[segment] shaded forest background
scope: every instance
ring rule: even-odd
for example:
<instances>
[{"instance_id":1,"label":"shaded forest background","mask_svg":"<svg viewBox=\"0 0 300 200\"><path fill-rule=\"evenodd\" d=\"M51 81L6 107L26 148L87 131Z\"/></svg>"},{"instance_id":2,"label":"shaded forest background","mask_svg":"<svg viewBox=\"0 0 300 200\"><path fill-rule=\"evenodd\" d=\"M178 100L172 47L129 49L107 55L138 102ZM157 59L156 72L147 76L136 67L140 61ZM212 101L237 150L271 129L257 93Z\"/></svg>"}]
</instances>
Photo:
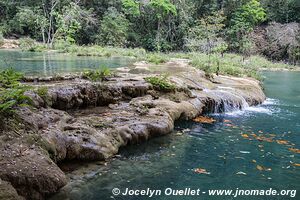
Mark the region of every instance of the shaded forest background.
<instances>
[{"instance_id":1,"label":"shaded forest background","mask_svg":"<svg viewBox=\"0 0 300 200\"><path fill-rule=\"evenodd\" d=\"M257 54L264 55L275 60L284 60L296 64L300 59L300 0L176 0L0 0L0 42L2 37L11 38L29 37L42 43L49 48L61 45L90 45L95 44L103 46L111 46L131 48L141 47L149 51L160 51L164 52L177 51L195 51L207 53L217 52L221 54L225 52L234 52L246 55Z\"/></svg>"}]
</instances>

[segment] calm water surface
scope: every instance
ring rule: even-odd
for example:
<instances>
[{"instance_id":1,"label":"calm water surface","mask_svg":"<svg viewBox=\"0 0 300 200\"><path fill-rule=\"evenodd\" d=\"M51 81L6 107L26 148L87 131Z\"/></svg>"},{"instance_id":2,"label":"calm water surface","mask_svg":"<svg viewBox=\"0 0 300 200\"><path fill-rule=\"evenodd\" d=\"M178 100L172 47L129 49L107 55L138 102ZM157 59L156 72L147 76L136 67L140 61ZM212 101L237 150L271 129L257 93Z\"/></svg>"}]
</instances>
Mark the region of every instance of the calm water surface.
<instances>
[{"instance_id":1,"label":"calm water surface","mask_svg":"<svg viewBox=\"0 0 300 200\"><path fill-rule=\"evenodd\" d=\"M58 53L51 52L47 53L27 52L23 52L19 50L0 50L0 69L8 68L11 67L19 71L21 71L27 75L31 75L48 76L63 73L78 72L82 71L86 69L96 69L105 66L111 68L115 68L125 66L132 63L132 59L115 57L108 58L85 56L80 57L75 55L69 55Z\"/></svg>"},{"instance_id":2,"label":"calm water surface","mask_svg":"<svg viewBox=\"0 0 300 200\"><path fill-rule=\"evenodd\" d=\"M279 190L285 189L298 190L295 198L287 196L275 196L237 197L225 196L221 197L202 195L198 197L166 196L157 196L150 198L159 200L172 199L260 199L266 200L275 199L300 199L300 168L293 164L300 163L300 154L290 152L289 148L300 148L300 72L265 72L266 79L264 83L265 90L268 100L261 106L249 108L244 111L212 116L217 119L218 123L203 125L192 122L185 122L177 123L175 132L167 136L154 139L144 144L123 149L120 153L120 158L114 160L105 167L101 166L87 176L87 180L75 182L67 191L58 194L52 199L90 199L94 200L117 199L149 199L148 197L120 196L112 196L111 189L118 188L123 192L126 188L135 189L158 189L163 190L169 187L176 189L183 189L187 187L194 189L200 188L203 192L209 189L267 189L271 188ZM194 168L204 168L211 174L198 174L194 172ZM272 138L271 142L257 140L252 134L262 137ZM275 140L283 140L293 145L278 144ZM178 132L186 132L182 135L175 134ZM259 170L258 165L266 170ZM248 138L240 134L247 134Z\"/></svg>"}]
</instances>

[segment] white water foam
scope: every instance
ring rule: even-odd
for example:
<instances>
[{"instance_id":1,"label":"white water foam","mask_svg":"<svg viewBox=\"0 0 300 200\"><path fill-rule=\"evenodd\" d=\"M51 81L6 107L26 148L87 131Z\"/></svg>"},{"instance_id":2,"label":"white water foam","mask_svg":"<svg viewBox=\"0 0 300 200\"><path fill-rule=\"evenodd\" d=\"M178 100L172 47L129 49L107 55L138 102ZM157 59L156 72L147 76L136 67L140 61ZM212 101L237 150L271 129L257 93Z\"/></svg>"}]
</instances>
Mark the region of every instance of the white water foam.
<instances>
[{"instance_id":1,"label":"white water foam","mask_svg":"<svg viewBox=\"0 0 300 200\"><path fill-rule=\"evenodd\" d=\"M261 104L264 105L278 105L279 104L279 100L270 98L268 98Z\"/></svg>"}]
</instances>

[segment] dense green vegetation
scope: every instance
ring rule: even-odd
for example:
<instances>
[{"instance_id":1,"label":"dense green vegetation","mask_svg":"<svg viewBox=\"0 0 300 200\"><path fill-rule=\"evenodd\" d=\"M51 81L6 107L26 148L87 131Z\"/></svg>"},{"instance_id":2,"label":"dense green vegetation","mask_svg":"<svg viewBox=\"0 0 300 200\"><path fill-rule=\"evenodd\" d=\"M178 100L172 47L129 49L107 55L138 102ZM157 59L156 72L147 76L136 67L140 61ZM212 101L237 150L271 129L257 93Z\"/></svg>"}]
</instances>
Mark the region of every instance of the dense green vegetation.
<instances>
[{"instance_id":1,"label":"dense green vegetation","mask_svg":"<svg viewBox=\"0 0 300 200\"><path fill-rule=\"evenodd\" d=\"M90 79L88 80L95 81L103 81L107 78L113 75L113 74L110 70L110 69L104 66L96 70L91 70L83 72L83 78Z\"/></svg>"},{"instance_id":2,"label":"dense green vegetation","mask_svg":"<svg viewBox=\"0 0 300 200\"><path fill-rule=\"evenodd\" d=\"M29 89L29 87L21 84L20 81L21 80L23 76L22 74L11 69L7 69L0 72L0 118L5 117L11 116L14 112L14 109L18 106L22 106L27 105L31 103L31 99L27 96L23 94Z\"/></svg>"},{"instance_id":3,"label":"dense green vegetation","mask_svg":"<svg viewBox=\"0 0 300 200\"><path fill-rule=\"evenodd\" d=\"M231 51L242 53L247 56L250 52L252 43L248 36L256 26L275 21L281 23L300 22L300 0L294 0L201 0L152 0L148 1L130 0L102 0L98 1L68 0L0 0L0 30L5 36L30 37L44 44L33 49L33 41L27 40L22 42L27 50L42 50L42 47L61 49L67 45L66 49L73 44L81 45L96 44L103 46L128 47L138 47L153 51L200 51L204 53Z\"/></svg>"}]
</instances>

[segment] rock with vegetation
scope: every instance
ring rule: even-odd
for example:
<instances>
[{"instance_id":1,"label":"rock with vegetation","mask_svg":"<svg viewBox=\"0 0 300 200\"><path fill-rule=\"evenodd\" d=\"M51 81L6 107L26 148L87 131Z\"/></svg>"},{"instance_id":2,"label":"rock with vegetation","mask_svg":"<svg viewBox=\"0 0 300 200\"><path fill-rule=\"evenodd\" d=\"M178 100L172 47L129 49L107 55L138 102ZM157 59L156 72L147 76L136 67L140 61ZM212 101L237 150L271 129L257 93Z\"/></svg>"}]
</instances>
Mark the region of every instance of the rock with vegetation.
<instances>
[{"instance_id":1,"label":"rock with vegetation","mask_svg":"<svg viewBox=\"0 0 300 200\"><path fill-rule=\"evenodd\" d=\"M63 78L59 81L37 82L28 82L24 83L28 89L24 94L30 96L32 101L31 106L23 106L19 103L10 108L14 110L13 117L8 115L0 120L6 125L0 128L0 178L4 181L11 185L19 194L27 199L42 199L56 192L67 183L66 176L57 165L61 162L76 161L99 161L108 159L117 154L120 147L143 142L153 137L170 133L173 129L175 120L190 120L206 112L222 112L234 109L241 109L246 106L256 105L263 102L265 97L258 81L250 78L242 78L212 75L211 79L207 79L204 72L189 65L181 60L174 60L161 66L162 72L165 67L172 75L164 76L160 72L147 74L133 74L120 72L117 76L109 77L105 79L99 74L100 79L83 79L79 77L75 79ZM151 71L151 65L143 64L147 72ZM13 188L11 192L6 195L15 195ZM141 67L141 63L133 67Z\"/></svg>"}]
</instances>

